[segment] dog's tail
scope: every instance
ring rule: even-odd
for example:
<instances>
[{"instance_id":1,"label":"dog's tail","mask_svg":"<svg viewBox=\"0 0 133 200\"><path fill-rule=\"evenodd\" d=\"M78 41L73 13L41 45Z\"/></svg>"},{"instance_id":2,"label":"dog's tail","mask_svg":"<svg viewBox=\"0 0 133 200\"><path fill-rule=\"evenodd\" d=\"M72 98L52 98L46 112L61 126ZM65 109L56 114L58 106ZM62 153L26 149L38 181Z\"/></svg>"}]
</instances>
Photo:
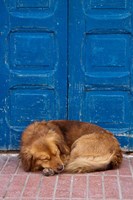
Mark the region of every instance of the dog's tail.
<instances>
[{"instance_id":1,"label":"dog's tail","mask_svg":"<svg viewBox=\"0 0 133 200\"><path fill-rule=\"evenodd\" d=\"M95 156L83 157L79 157L75 159L75 160L71 162L71 161L69 162L65 169L66 172L73 173L80 173L91 172L105 170L113 168L117 168L121 163L121 158L122 154L118 154L114 153L112 154L110 154L102 156L98 156L94 157Z\"/></svg>"}]
</instances>

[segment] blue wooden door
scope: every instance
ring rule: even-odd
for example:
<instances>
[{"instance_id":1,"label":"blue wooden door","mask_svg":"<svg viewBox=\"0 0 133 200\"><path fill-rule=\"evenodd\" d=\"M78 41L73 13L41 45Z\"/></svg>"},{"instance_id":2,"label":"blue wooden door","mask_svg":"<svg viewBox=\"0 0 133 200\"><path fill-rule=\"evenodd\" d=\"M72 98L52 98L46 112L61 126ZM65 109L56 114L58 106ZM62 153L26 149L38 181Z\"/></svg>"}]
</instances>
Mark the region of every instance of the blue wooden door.
<instances>
[{"instance_id":1,"label":"blue wooden door","mask_svg":"<svg viewBox=\"0 0 133 200\"><path fill-rule=\"evenodd\" d=\"M114 132L117 136L122 146L127 149L133 149L133 58L133 41L132 37L133 29L133 0L85 0L79 1L71 0L69 3L69 84L68 115L69 119L74 119L92 122L102 126Z\"/></svg>"},{"instance_id":2,"label":"blue wooden door","mask_svg":"<svg viewBox=\"0 0 133 200\"><path fill-rule=\"evenodd\" d=\"M67 41L67 0L1 0L0 3L0 149L15 149L19 147L19 143L21 132L25 126L34 120L48 119L58 119L67 117L67 69L66 65Z\"/></svg>"}]
</instances>

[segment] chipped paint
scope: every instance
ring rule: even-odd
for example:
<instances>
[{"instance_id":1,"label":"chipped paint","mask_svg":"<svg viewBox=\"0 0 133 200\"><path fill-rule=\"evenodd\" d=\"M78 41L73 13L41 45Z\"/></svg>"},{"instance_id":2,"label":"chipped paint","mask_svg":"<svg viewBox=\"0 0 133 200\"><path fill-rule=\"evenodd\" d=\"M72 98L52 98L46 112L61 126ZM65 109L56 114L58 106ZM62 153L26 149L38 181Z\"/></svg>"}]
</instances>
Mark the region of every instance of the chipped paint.
<instances>
[{"instance_id":1,"label":"chipped paint","mask_svg":"<svg viewBox=\"0 0 133 200\"><path fill-rule=\"evenodd\" d=\"M133 25L131 21L131 1L124 0L124 1L105 0L81 1L75 1L73 0L69 2L70 11L69 15L71 20L69 26L69 102L68 117L71 119L77 119L83 121L88 121L92 123L95 123L113 132L117 137L122 147L127 150L133 149L133 134L131 130L133 126L132 122L133 118L132 112L133 108L132 93L132 72L131 68L132 64L132 27Z\"/></svg>"},{"instance_id":2,"label":"chipped paint","mask_svg":"<svg viewBox=\"0 0 133 200\"><path fill-rule=\"evenodd\" d=\"M67 7L67 1L23 1L17 1L17 8L15 2L10 0L8 1L0 1L0 7L2 12L0 12L0 31L2 34L0 38L1 53L0 62L0 85L3 91L0 95L0 149L18 149L22 130L30 123L35 120L41 120L46 119L46 120L63 118L65 119L67 115L67 69L66 65L67 51Z\"/></svg>"}]
</instances>

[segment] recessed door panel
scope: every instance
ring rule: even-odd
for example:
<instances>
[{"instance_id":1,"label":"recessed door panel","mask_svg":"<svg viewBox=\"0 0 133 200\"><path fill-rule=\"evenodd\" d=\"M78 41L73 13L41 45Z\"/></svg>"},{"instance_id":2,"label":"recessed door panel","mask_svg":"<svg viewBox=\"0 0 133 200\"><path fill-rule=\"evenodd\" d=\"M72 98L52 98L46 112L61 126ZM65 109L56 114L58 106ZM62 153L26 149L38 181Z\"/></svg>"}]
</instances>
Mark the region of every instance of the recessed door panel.
<instances>
[{"instance_id":1,"label":"recessed door panel","mask_svg":"<svg viewBox=\"0 0 133 200\"><path fill-rule=\"evenodd\" d=\"M69 66L69 110L69 114L68 115L70 119L75 119L95 123L112 131L118 138L121 143L122 147L129 149L133 147L132 139L133 125L133 109L132 76L132 58L133 48L132 30L133 24L131 23L132 19L133 2L124 0L115 1L99 0L76 1L72 0L69 6L70 13L69 36L69 52L70 57Z\"/></svg>"},{"instance_id":2,"label":"recessed door panel","mask_svg":"<svg viewBox=\"0 0 133 200\"><path fill-rule=\"evenodd\" d=\"M14 149L18 148L21 134L26 125L35 120L65 119L67 116L67 71L66 61L67 55L67 6L66 1L52 0L31 1L19 0L7 0L5 1L1 1L0 6L0 18L4 18L0 23L1 38L0 39L1 48L0 69L0 86L3 92L0 95L0 133L0 147L3 149Z\"/></svg>"}]
</instances>

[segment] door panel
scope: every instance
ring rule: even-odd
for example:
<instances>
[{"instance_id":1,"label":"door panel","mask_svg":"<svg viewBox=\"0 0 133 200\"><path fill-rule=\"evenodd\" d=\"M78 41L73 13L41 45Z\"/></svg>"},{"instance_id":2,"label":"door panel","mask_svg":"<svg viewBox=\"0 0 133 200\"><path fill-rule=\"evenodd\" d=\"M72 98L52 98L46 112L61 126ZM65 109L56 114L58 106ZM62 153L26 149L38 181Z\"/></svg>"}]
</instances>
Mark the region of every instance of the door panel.
<instances>
[{"instance_id":1,"label":"door panel","mask_svg":"<svg viewBox=\"0 0 133 200\"><path fill-rule=\"evenodd\" d=\"M0 43L3 48L1 48L0 69L0 85L2 92L0 95L1 102L0 103L0 113L1 111L0 120L0 145L1 149L18 149L21 132L25 126L34 120L51 119L65 119L67 116L67 69L66 65L67 33L67 8L66 1L54 0L33 1L33 0L25 1L27 0L7 0L0 2L0 18L4 19L0 23L0 30L1 32Z\"/></svg>"},{"instance_id":2,"label":"door panel","mask_svg":"<svg viewBox=\"0 0 133 200\"><path fill-rule=\"evenodd\" d=\"M68 113L69 119L75 119L95 123L114 132L120 141L122 146L129 149L133 148L132 132L133 117L132 111L133 107L132 86L132 48L133 44L132 39L132 22L133 2L124 0L115 1L101 0L89 0L77 1L71 0L69 4L69 25L69 59L69 104Z\"/></svg>"}]
</instances>

